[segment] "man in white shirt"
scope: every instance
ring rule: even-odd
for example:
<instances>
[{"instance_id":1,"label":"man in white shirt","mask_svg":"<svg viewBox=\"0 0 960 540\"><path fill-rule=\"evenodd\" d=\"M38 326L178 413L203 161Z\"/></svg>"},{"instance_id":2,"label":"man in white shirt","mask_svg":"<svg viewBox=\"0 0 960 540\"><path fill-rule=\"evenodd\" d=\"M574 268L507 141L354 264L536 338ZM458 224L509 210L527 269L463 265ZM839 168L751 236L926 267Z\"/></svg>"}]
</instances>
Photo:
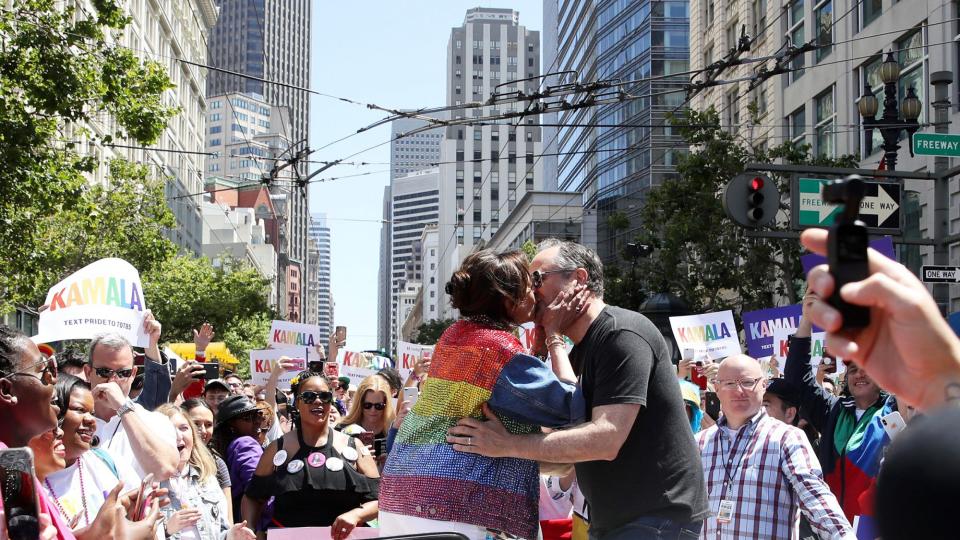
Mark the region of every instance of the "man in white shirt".
<instances>
[{"instance_id":1,"label":"man in white shirt","mask_svg":"<svg viewBox=\"0 0 960 540\"><path fill-rule=\"evenodd\" d=\"M155 481L164 481L176 473L179 460L179 455L176 446L176 432L166 416L148 411L129 398L129 391L136 372L132 347L124 337L116 334L102 334L94 337L90 344L87 364L84 369L86 377L93 388L94 402L94 412L97 419L97 435L101 445L121 460L129 460L140 477L153 473ZM160 323L149 314L144 323L145 329L150 336L150 344L146 351L147 356L155 360L160 358L158 343L160 336Z\"/></svg>"}]
</instances>

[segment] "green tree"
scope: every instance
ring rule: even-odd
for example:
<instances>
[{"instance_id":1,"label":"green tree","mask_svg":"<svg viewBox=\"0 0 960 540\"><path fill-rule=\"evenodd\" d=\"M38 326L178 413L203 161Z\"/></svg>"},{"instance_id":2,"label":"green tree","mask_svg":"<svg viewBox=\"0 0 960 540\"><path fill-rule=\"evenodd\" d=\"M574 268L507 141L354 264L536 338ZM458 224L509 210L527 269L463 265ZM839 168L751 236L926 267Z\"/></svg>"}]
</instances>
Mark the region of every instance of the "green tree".
<instances>
[{"instance_id":1,"label":"green tree","mask_svg":"<svg viewBox=\"0 0 960 540\"><path fill-rule=\"evenodd\" d=\"M163 93L173 86L162 64L137 59L131 50L114 45L129 22L117 0L94 0L92 14L71 4L63 8L57 0L17 0L0 11L0 141L0 253L0 313L18 303L39 305L46 287L89 260L82 253L130 254L137 246L121 250L101 248L82 250L56 243L70 236L56 226L70 215L72 228L101 235L106 244L116 247L130 231L100 219L98 214L89 212L92 204L102 199L105 190L90 189L87 178L99 165L86 149L110 145L117 137L147 145L156 141L178 108L163 105ZM110 187L143 181L142 171L113 161L110 166ZM159 240L146 238L144 258L152 261L169 251ZM104 118L116 119L107 129L96 132L88 127L96 124L104 128ZM159 223L169 226L162 215Z\"/></svg>"},{"instance_id":2,"label":"green tree","mask_svg":"<svg viewBox=\"0 0 960 540\"><path fill-rule=\"evenodd\" d=\"M645 295L635 293L671 292L687 302L694 313L730 309L739 315L740 311L771 307L775 295L797 303L802 282L799 241L793 240L777 240L750 238L725 215L720 199L724 186L750 162L768 163L775 162L845 167L856 166L857 157L847 155L837 159L811 158L809 146L788 142L767 150L754 148L720 127L718 115L712 108L704 112L689 111L671 121L694 150L679 159L677 176L650 190L640 216L643 226L636 241L654 246L653 256L637 260L636 280L630 271L614 270L619 281L613 290L632 291L635 299ZM787 176L770 175L784 198L789 192Z\"/></svg>"},{"instance_id":3,"label":"green tree","mask_svg":"<svg viewBox=\"0 0 960 540\"><path fill-rule=\"evenodd\" d=\"M179 256L168 259L142 276L146 303L163 326L163 339L167 342L193 342L193 330L205 322L213 324L218 340L223 340L234 355L241 359L241 369L245 366L244 357L248 350L265 348L271 323L277 316L267 301L271 283L255 269L244 263L230 261L223 267L215 267L205 258Z\"/></svg>"},{"instance_id":4,"label":"green tree","mask_svg":"<svg viewBox=\"0 0 960 540\"><path fill-rule=\"evenodd\" d=\"M456 321L453 319L433 319L422 323L417 327L413 342L424 345L432 345L436 344L443 332Z\"/></svg>"}]
</instances>

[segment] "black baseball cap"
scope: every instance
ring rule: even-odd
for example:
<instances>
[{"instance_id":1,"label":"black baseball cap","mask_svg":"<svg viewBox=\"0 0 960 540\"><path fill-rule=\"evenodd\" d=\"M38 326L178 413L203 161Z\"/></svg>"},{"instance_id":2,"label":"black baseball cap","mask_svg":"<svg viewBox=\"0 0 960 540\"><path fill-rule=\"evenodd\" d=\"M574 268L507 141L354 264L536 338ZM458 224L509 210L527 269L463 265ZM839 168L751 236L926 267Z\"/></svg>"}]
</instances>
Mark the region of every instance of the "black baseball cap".
<instances>
[{"instance_id":1,"label":"black baseball cap","mask_svg":"<svg viewBox=\"0 0 960 540\"><path fill-rule=\"evenodd\" d=\"M787 404L791 406L799 406L800 397L800 393L796 386L782 378L776 378L769 381L766 388L765 393L774 395L778 397Z\"/></svg>"}]
</instances>

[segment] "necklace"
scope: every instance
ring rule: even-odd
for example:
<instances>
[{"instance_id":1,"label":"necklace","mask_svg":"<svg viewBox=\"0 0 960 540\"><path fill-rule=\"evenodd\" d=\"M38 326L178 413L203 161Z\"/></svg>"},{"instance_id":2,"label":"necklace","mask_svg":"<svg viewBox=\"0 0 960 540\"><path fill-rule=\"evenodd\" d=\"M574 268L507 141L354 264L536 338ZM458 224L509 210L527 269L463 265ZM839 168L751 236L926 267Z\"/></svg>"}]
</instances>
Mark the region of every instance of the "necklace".
<instances>
[{"instance_id":1,"label":"necklace","mask_svg":"<svg viewBox=\"0 0 960 540\"><path fill-rule=\"evenodd\" d=\"M85 492L85 486L82 468L82 462L78 457L77 462L77 467L79 475L81 494L81 500L84 516L86 521L85 525L89 525L90 521L89 517L86 497ZM68 516L68 514L62 505L48 478L44 480L46 487L64 518L66 518L68 522L72 521L76 516Z\"/></svg>"}]
</instances>

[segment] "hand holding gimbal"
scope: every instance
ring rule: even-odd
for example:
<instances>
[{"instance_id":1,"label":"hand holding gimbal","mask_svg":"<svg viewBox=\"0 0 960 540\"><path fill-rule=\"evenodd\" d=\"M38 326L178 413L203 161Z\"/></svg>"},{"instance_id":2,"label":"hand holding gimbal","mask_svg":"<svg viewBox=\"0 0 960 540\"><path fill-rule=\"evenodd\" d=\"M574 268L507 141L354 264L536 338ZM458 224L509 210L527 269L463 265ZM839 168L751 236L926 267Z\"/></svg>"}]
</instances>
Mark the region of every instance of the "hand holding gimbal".
<instances>
[{"instance_id":1,"label":"hand holding gimbal","mask_svg":"<svg viewBox=\"0 0 960 540\"><path fill-rule=\"evenodd\" d=\"M836 283L832 294L827 302L841 312L844 328L862 328L870 324L870 313L868 308L851 304L841 298L840 290L846 283L862 281L868 277L869 273L867 253L868 243L868 233L865 224L858 219L860 204L864 196L865 185L861 177L855 174L841 180L833 180L823 188L823 201L827 203L843 205L843 210L828 231L828 259L829 269Z\"/></svg>"}]
</instances>

